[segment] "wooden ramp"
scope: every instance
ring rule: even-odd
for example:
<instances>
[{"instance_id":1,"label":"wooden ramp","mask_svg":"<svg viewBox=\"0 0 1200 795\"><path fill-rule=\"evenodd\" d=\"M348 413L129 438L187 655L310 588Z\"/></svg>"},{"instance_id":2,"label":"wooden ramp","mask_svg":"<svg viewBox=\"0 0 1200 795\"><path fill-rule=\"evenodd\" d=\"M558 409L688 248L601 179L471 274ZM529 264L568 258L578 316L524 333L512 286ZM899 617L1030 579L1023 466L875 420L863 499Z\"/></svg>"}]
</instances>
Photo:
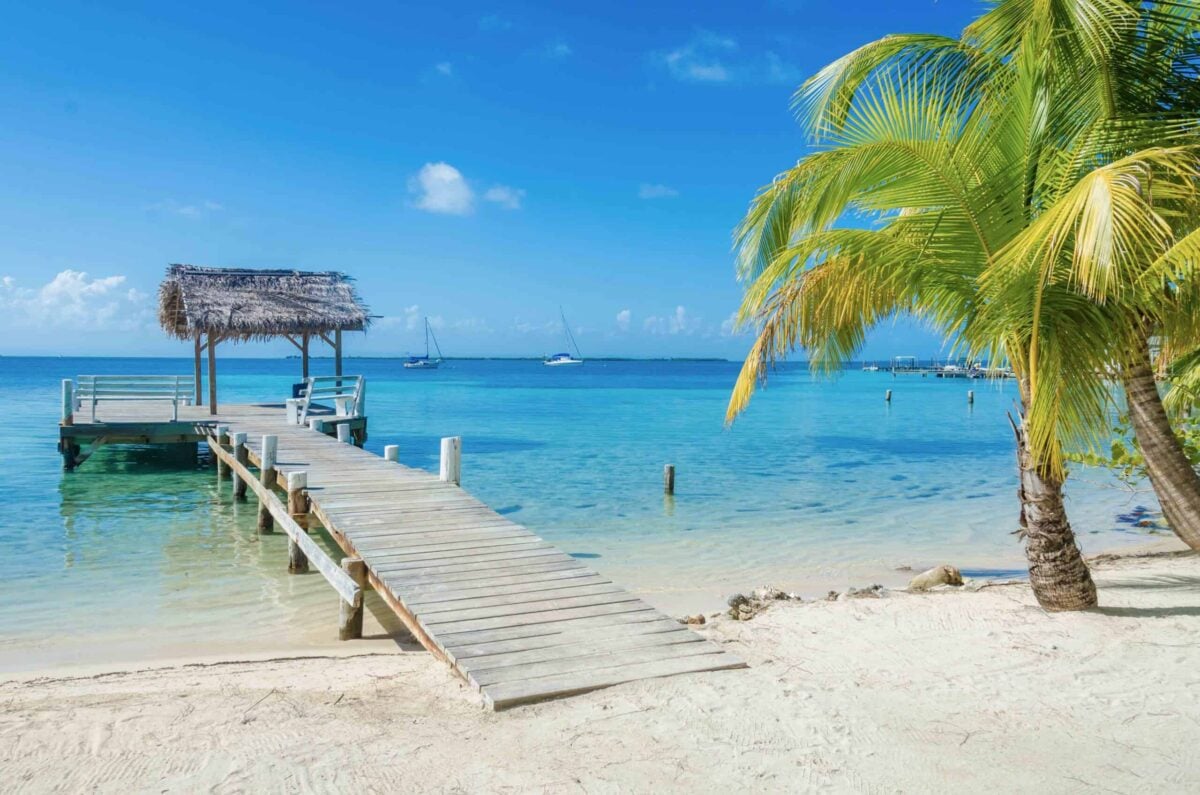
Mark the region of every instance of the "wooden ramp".
<instances>
[{"instance_id":1,"label":"wooden ramp","mask_svg":"<svg viewBox=\"0 0 1200 795\"><path fill-rule=\"evenodd\" d=\"M311 509L347 554L365 560L370 582L424 646L448 662L480 691L487 706L498 709L636 680L693 672L745 667L743 662L655 609L518 524L503 517L459 487L425 471L408 468L306 428L288 424L280 407L224 406L218 421L232 432L246 432L252 464L264 434L278 437L276 468L282 486L289 472L306 471Z\"/></svg>"}]
</instances>

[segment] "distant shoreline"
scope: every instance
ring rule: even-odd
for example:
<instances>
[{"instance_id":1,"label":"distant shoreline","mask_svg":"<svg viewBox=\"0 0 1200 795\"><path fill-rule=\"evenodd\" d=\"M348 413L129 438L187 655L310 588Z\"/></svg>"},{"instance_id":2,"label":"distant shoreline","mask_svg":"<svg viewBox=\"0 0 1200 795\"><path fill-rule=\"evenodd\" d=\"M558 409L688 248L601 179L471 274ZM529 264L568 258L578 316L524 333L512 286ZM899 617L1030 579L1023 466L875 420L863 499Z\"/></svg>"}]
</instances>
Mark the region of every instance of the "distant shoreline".
<instances>
[{"instance_id":1,"label":"distant shoreline","mask_svg":"<svg viewBox=\"0 0 1200 795\"><path fill-rule=\"evenodd\" d=\"M0 354L0 358L45 359L69 358L74 359L135 359L192 360L189 355L124 355L68 354ZM596 356L585 359L591 362L680 362L703 363L734 363L738 360L715 357L649 357L615 356ZM525 361L540 362L544 360L544 356L455 356L442 358L443 361ZM274 356L247 356L223 355L223 358L254 361L300 360L300 355ZM403 361L411 358L407 355L383 356L354 356L348 355L343 357L343 361L356 360ZM334 360L334 356L322 356L310 355L310 361ZM807 364L803 360L791 364Z\"/></svg>"}]
</instances>

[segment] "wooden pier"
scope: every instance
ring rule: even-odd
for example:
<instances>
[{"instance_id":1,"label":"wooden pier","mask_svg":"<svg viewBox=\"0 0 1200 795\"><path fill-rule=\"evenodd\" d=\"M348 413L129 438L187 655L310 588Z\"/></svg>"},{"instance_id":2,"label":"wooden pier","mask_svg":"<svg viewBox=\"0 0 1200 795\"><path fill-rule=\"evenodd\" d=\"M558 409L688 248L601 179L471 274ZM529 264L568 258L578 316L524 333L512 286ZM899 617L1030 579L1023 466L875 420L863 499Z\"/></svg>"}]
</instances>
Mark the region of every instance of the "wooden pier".
<instances>
[{"instance_id":1,"label":"wooden pier","mask_svg":"<svg viewBox=\"0 0 1200 795\"><path fill-rule=\"evenodd\" d=\"M354 637L355 611L361 636L361 588L372 587L421 644L475 686L488 708L499 709L641 679L744 667L744 662L668 617L525 528L496 513L459 486L459 439L443 440L441 475L399 465L393 447L382 458L337 438L366 440L366 416L314 415L308 427L290 423L284 405L226 405L213 417L207 407L177 406L177 419L148 420L171 412L158 402L100 403L96 420L71 415L64 385L64 415L59 446L69 467L82 462L85 445L126 442L160 444L206 442L233 476L262 501L259 529L276 527L289 535L297 561L325 556L305 535L309 517L316 518L347 556L338 567L327 559L316 566L340 595L343 606L342 637ZM292 486L285 506L270 489L287 490Z\"/></svg>"}]
</instances>

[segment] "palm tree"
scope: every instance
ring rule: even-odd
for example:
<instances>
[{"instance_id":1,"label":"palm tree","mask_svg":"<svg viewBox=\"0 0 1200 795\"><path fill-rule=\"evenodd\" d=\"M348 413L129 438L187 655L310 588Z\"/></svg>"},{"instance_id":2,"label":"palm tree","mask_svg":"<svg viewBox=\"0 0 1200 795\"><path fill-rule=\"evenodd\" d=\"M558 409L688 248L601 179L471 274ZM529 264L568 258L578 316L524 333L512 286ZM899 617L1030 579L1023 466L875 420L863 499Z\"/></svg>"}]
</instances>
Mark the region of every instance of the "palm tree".
<instances>
[{"instance_id":1,"label":"palm tree","mask_svg":"<svg viewBox=\"0 0 1200 795\"><path fill-rule=\"evenodd\" d=\"M1185 193L1196 155L1183 144L1191 129L1174 121L1114 119L1112 71L1096 65L1117 60L1117 47L1139 23L1135 4L1111 0L1009 0L977 20L959 39L931 36L892 36L866 46L829 65L797 91L798 106L820 146L758 194L737 232L738 268L746 289L739 318L759 329L731 397L728 418L740 414L776 359L802 346L817 366L834 367L854 354L874 324L901 311L924 317L974 355L1009 358L1018 379L1021 408L1013 422L1021 477L1019 521L1034 591L1043 607L1055 611L1095 606L1095 590L1063 508L1064 448L1097 443L1103 431L1111 393L1101 377L1129 346L1128 305L1104 301L1114 273L1125 276L1126 258L1113 255L1125 245L1142 257L1163 250L1168 237L1157 223L1141 229L1134 223L1154 216L1152 200ZM1138 188L1153 176L1152 191Z\"/></svg>"}]
</instances>

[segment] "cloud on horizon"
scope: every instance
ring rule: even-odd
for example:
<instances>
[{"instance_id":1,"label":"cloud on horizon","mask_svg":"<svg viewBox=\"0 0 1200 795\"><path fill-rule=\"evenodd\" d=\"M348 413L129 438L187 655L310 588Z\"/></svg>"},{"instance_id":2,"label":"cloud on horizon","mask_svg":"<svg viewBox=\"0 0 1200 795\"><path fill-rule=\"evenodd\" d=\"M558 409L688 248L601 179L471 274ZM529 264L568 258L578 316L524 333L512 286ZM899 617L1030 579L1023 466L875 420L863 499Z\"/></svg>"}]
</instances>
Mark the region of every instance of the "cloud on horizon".
<instances>
[{"instance_id":1,"label":"cloud on horizon","mask_svg":"<svg viewBox=\"0 0 1200 795\"><path fill-rule=\"evenodd\" d=\"M153 327L149 295L134 288L125 287L126 277L122 275L93 278L87 272L68 269L60 272L49 282L37 288L23 288L14 277L8 276L0 277L0 312L6 326L41 328L46 327L92 330L133 330Z\"/></svg>"}]
</instances>

